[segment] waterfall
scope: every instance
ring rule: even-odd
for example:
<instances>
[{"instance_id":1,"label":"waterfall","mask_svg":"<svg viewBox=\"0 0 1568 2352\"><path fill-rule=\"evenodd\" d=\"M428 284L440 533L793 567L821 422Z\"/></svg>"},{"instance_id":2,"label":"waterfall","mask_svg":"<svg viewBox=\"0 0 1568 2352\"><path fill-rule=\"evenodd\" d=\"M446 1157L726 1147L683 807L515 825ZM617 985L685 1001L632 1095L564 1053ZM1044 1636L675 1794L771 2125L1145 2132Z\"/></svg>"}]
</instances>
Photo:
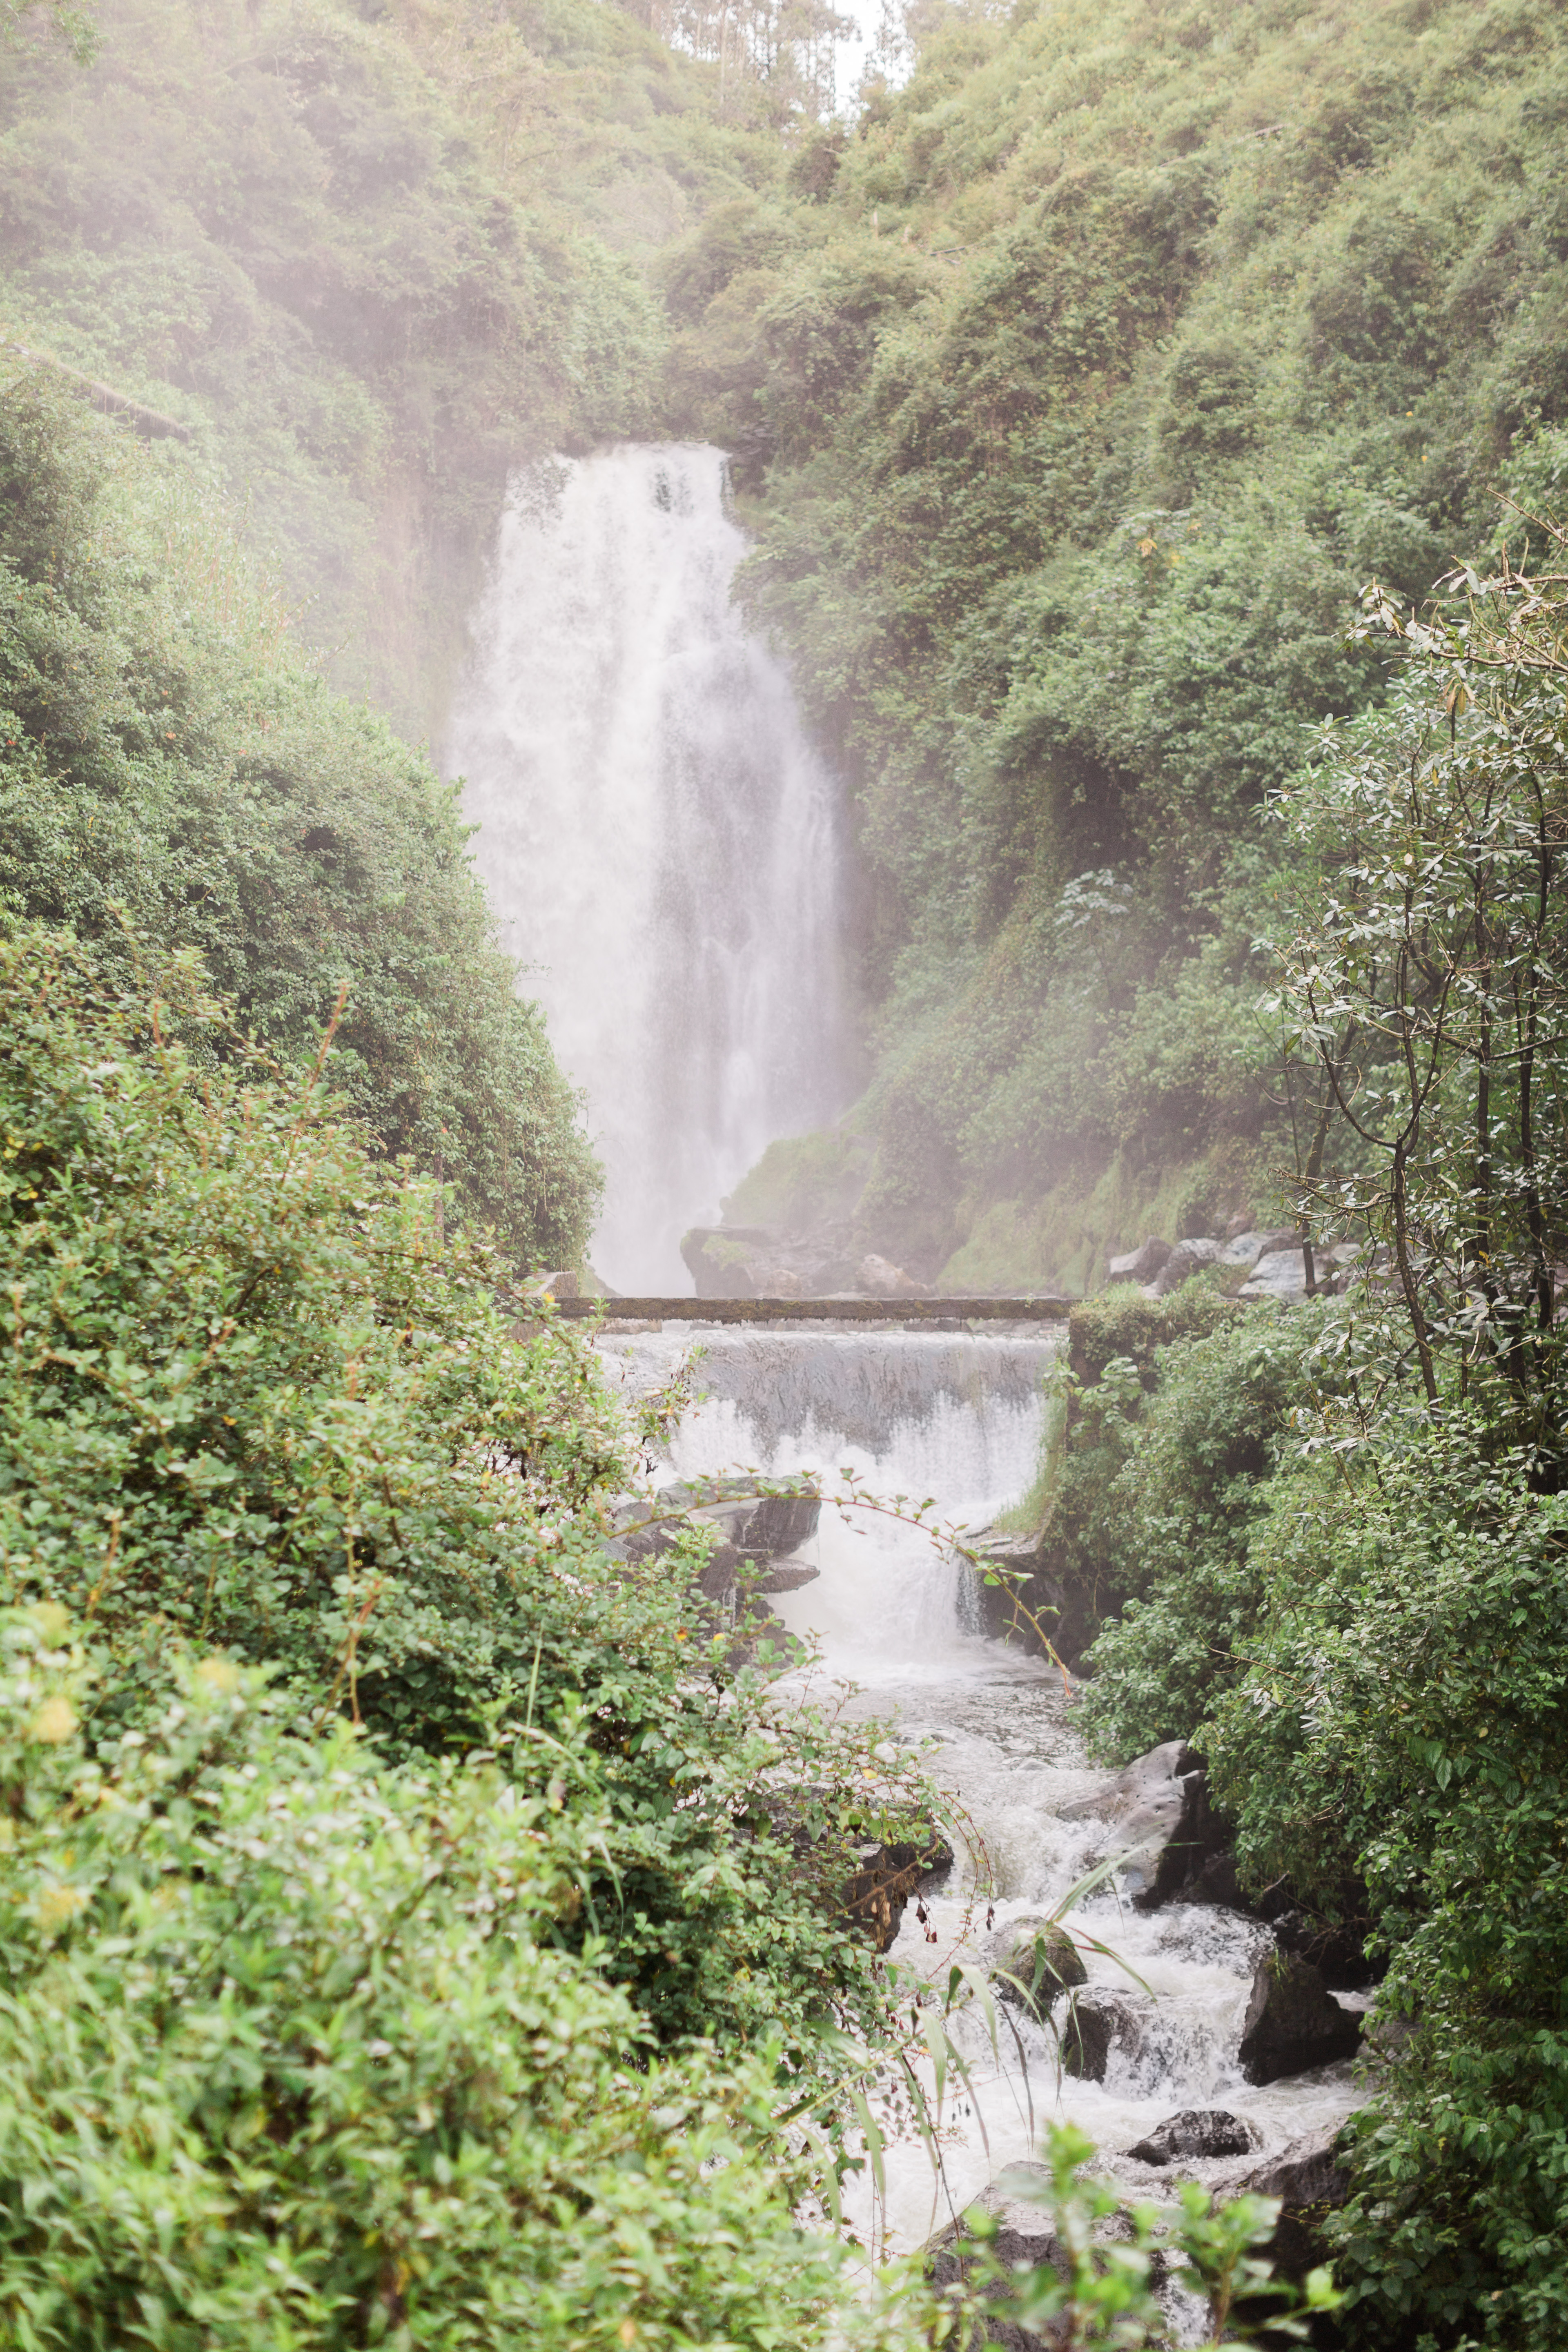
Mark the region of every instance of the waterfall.
<instances>
[{"instance_id":1,"label":"waterfall","mask_svg":"<svg viewBox=\"0 0 1568 2352\"><path fill-rule=\"evenodd\" d=\"M594 1263L622 1291L688 1293L678 1242L687 1225L717 1218L722 1198L773 1139L819 1125L844 1104L837 843L831 782L805 739L784 668L744 626L730 594L746 541L725 509L723 453L703 446L626 446L517 478L509 499L448 748L448 767L467 776L465 808L479 829L476 852L506 947L524 964L563 1067L582 1089L608 1181Z\"/></svg>"}]
</instances>

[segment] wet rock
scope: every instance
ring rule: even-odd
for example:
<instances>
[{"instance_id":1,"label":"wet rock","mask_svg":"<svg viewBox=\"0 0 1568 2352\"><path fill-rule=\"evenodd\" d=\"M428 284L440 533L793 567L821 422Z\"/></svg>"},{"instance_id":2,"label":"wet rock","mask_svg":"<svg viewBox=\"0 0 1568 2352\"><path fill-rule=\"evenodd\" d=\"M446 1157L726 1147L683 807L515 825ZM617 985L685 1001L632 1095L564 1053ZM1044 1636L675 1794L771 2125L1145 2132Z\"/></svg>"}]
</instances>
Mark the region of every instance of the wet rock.
<instances>
[{"instance_id":1,"label":"wet rock","mask_svg":"<svg viewBox=\"0 0 1568 2352\"><path fill-rule=\"evenodd\" d=\"M1167 1742L1131 1763L1100 1790L1060 1807L1061 1819L1100 1819L1115 1833L1106 1847L1132 1851L1121 1874L1136 1907L1150 1910L1175 1895L1222 1839L1208 1806L1205 1775L1185 1741Z\"/></svg>"},{"instance_id":2,"label":"wet rock","mask_svg":"<svg viewBox=\"0 0 1568 2352\"><path fill-rule=\"evenodd\" d=\"M1226 1848L1205 1853L1179 1890L1181 1901L1247 1912L1251 1906L1240 1885L1235 1854Z\"/></svg>"},{"instance_id":3,"label":"wet rock","mask_svg":"<svg viewBox=\"0 0 1568 2352\"><path fill-rule=\"evenodd\" d=\"M1270 1297L1289 1302L1306 1297L1306 1276L1302 1245L1299 1236L1292 1236L1288 1242L1267 1251L1259 1257L1237 1296L1244 1299ZM1355 1244L1342 1243L1314 1252L1314 1273L1320 1292L1331 1287L1342 1271L1361 1255Z\"/></svg>"},{"instance_id":4,"label":"wet rock","mask_svg":"<svg viewBox=\"0 0 1568 2352\"><path fill-rule=\"evenodd\" d=\"M1044 1530L1019 1537L984 1530L967 1538L984 1561L994 1563L997 1582L980 1581L979 1595L984 1629L994 1639L1005 1639L1031 1654L1046 1654L1041 1633L1073 1671L1077 1671L1076 1652L1090 1641L1098 1625L1085 1601L1074 1609L1063 1586L1047 1567L1047 1536Z\"/></svg>"},{"instance_id":5,"label":"wet rock","mask_svg":"<svg viewBox=\"0 0 1568 2352\"><path fill-rule=\"evenodd\" d=\"M854 1283L857 1258L849 1226L845 1223L805 1236L789 1236L759 1227L721 1225L690 1229L681 1239L681 1254L700 1298L826 1297Z\"/></svg>"},{"instance_id":6,"label":"wet rock","mask_svg":"<svg viewBox=\"0 0 1568 2352\"><path fill-rule=\"evenodd\" d=\"M760 1596L782 1595L798 1590L818 1578L821 1571L813 1564L794 1560L786 1560L773 1565L757 1578L751 1590Z\"/></svg>"},{"instance_id":7,"label":"wet rock","mask_svg":"<svg viewBox=\"0 0 1568 2352\"><path fill-rule=\"evenodd\" d=\"M1331 1923L1294 1906L1280 1909L1270 1920L1279 1948L1315 1966L1330 1991L1361 1990L1375 1972L1365 1956L1363 1929L1349 1923Z\"/></svg>"},{"instance_id":8,"label":"wet rock","mask_svg":"<svg viewBox=\"0 0 1568 2352\"><path fill-rule=\"evenodd\" d=\"M820 1491L807 1479L772 1493L760 1496L749 1481L733 1479L715 1482L675 1482L658 1489L651 1503L637 1497L617 1513L617 1541L630 1559L658 1556L672 1549L691 1522L719 1528L723 1539L712 1557L716 1565L723 1555L733 1572L743 1563L759 1563L795 1552L816 1532L821 1512Z\"/></svg>"},{"instance_id":9,"label":"wet rock","mask_svg":"<svg viewBox=\"0 0 1568 2352\"><path fill-rule=\"evenodd\" d=\"M939 1884L951 1870L955 1857L950 1843L933 1829L923 1840L910 1842L869 1842L856 1850L855 1864L844 1885L844 1916L848 1923L867 1935L879 1951L886 1951L896 1938L908 1904L921 1887Z\"/></svg>"},{"instance_id":10,"label":"wet rock","mask_svg":"<svg viewBox=\"0 0 1568 2352\"><path fill-rule=\"evenodd\" d=\"M1173 1249L1152 1283L1155 1297L1166 1296L1205 1267L1221 1261L1222 1244L1214 1240L1191 1238L1182 1241Z\"/></svg>"},{"instance_id":11,"label":"wet rock","mask_svg":"<svg viewBox=\"0 0 1568 2352\"><path fill-rule=\"evenodd\" d=\"M1329 2213L1346 2202L1350 2187L1349 2173L1337 2158L1336 2145L1339 2125L1292 2140L1283 2150L1226 2188L1226 2197L1247 2193L1279 2200L1282 2208L1274 2233L1261 2252L1281 2275L1300 2283L1310 2270L1331 2258L1321 2228Z\"/></svg>"},{"instance_id":12,"label":"wet rock","mask_svg":"<svg viewBox=\"0 0 1568 2352\"><path fill-rule=\"evenodd\" d=\"M1110 1258L1108 1262L1108 1279L1110 1283L1131 1282L1142 1285L1152 1282L1163 1267L1172 1254L1171 1244L1152 1235L1134 1251Z\"/></svg>"},{"instance_id":13,"label":"wet rock","mask_svg":"<svg viewBox=\"0 0 1568 2352\"><path fill-rule=\"evenodd\" d=\"M1253 2125L1226 2110L1184 2110L1163 2120L1145 2137L1126 2151L1128 2156L1151 2166L1164 2166L1180 2159L1227 2158L1247 2155L1260 2146L1261 2137Z\"/></svg>"},{"instance_id":14,"label":"wet rock","mask_svg":"<svg viewBox=\"0 0 1568 2352\"><path fill-rule=\"evenodd\" d=\"M1016 1924L993 1957L991 1980L998 1998L1047 2023L1053 2004L1062 1992L1087 1984L1087 1971L1081 1956L1066 1930L1053 1923L1022 1922Z\"/></svg>"},{"instance_id":15,"label":"wet rock","mask_svg":"<svg viewBox=\"0 0 1568 2352\"><path fill-rule=\"evenodd\" d=\"M1244 2024L1239 2056L1245 2079L1259 2085L1352 2055L1361 2042L1362 2020L1332 1999L1318 1969L1293 1953L1278 1951L1266 1956L1258 1964Z\"/></svg>"},{"instance_id":16,"label":"wet rock","mask_svg":"<svg viewBox=\"0 0 1568 2352\"><path fill-rule=\"evenodd\" d=\"M1070 2274L1069 2257L1048 2226L1044 2208L1029 2197L1031 2189L1048 2189L1050 2176L1046 2167L1024 2161L1007 2168L967 2210L978 2208L998 2222L997 2233L986 2242L990 2255L1010 2271L1021 2266L1055 2269L1064 2278ZM962 2219L946 2226L929 2241L923 2254L924 2268L937 2292L969 2284L973 2276L973 2240ZM1002 2315L987 2318L985 2340L1004 2352L1050 2352L1050 2340Z\"/></svg>"},{"instance_id":17,"label":"wet rock","mask_svg":"<svg viewBox=\"0 0 1568 2352\"><path fill-rule=\"evenodd\" d=\"M1143 2045L1150 2002L1136 1996L1094 1988L1074 1994L1058 2026L1063 2073L1079 2080L1103 2083L1113 2050L1135 2057Z\"/></svg>"}]
</instances>

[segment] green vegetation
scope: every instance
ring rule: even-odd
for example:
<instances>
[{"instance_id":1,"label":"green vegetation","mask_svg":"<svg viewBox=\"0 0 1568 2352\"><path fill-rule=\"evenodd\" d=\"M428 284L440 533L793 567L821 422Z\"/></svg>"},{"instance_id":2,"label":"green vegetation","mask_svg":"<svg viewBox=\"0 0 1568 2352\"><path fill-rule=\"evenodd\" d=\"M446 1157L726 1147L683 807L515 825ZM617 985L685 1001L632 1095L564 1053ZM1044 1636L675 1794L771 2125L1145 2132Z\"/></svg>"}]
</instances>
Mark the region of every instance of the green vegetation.
<instances>
[{"instance_id":1,"label":"green vegetation","mask_svg":"<svg viewBox=\"0 0 1568 2352\"><path fill-rule=\"evenodd\" d=\"M165 462L244 506L247 539L282 577L291 614L341 685L366 690L407 734L437 736L509 473L520 463L655 424L665 334L659 305L637 262L717 189L737 190L755 135L712 123L708 77L616 11L570 0L500 14L483 5L355 8L348 0L138 8L128 0L101 0L95 61L85 74L38 15L0 55L0 333L107 382L187 428L191 446L161 443Z\"/></svg>"},{"instance_id":2,"label":"green vegetation","mask_svg":"<svg viewBox=\"0 0 1568 2352\"><path fill-rule=\"evenodd\" d=\"M500 1765L377 1768L345 1725L328 1737L298 1737L263 1674L216 1656L166 1660L142 1731L114 1736L94 1715L105 1685L58 1607L45 1605L1 1619L0 1732L8 1796L0 2168L27 2189L0 2211L0 2308L11 2343L49 2348L452 2344L489 2352L498 2344L825 2345L845 2293L834 2246L794 2226L790 2193L808 2185L776 2144L764 2071L716 2054L659 2059L632 2003L558 1940L598 1861L594 1814L557 1802ZM866 2343L908 2340L884 2315L858 2315Z\"/></svg>"},{"instance_id":3,"label":"green vegetation","mask_svg":"<svg viewBox=\"0 0 1568 2352\"><path fill-rule=\"evenodd\" d=\"M24 925L0 949L6 1022L0 1253L11 1336L0 1391L7 1874L5 2172L28 2189L5 2200L0 2294L15 2340L38 2346L490 2340L528 2305L541 2341L611 2340L624 2314L651 2345L826 2341L841 2295L830 2251L797 2233L791 2205L831 2159L778 2121L781 2111L841 2119L864 2040L886 2041L889 1988L837 1908L856 1843L898 1830L921 1795L906 1769L876 1760L876 1726L846 1729L772 1700L766 1675L733 1669L696 1582L707 1549L695 1539L639 1567L605 1551L608 1516L665 1404L628 1420L574 1326L512 1340L496 1300L505 1275L479 1244L443 1234L437 1190L371 1157L318 1070L201 1051L232 1020L179 959L134 989L81 949Z\"/></svg>"},{"instance_id":4,"label":"green vegetation","mask_svg":"<svg viewBox=\"0 0 1568 2352\"><path fill-rule=\"evenodd\" d=\"M513 1319L519 1273L581 1252L595 1175L539 1024L494 950L451 798L406 739L437 728L507 476L620 434L701 430L735 450L750 580L853 796L873 1059L867 1097L836 1133L776 1146L736 1194L733 1213L779 1223L854 1214L871 1240L946 1281L1097 1285L1107 1244L1214 1225L1282 1183L1315 1241L1365 1244L1361 1279L1299 1311L1242 1308L1212 1281L1077 1310L1036 1507L1047 1517L1034 1605L1093 1648L1083 1716L1108 1758L1179 1735L1205 1753L1244 1878L1365 1936L1394 2042L1389 2072L1352 2133L1354 2193L1336 2224L1342 2326L1368 2352L1554 2352L1566 2326L1563 674L1568 664L1550 527L1510 515L1507 566L1408 617L1458 557L1497 546L1497 491L1559 509L1568 489L1568 30L1533 0L1402 0L1328 19L1304 0L1026 0L932 17L908 88L874 93L852 126L779 121L784 77L763 97L591 0L107 4L85 72L52 20L12 9L0 51L0 324L182 428L145 447L19 352L0 383L0 1745L5 1749L0 2302L14 2336L61 2351L261 2341L481 2343L512 2331L560 2347L924 2341L931 2304L850 2302L823 2245L795 2227L799 2203L874 2158L856 2085L900 2032L892 1981L837 1916L849 1848L909 1825L929 1800L853 1728L779 1705L713 1624L690 1535L655 1566L611 1549L613 1507L656 1433L602 1387L570 1328ZM1138 2265L1100 2260L1054 2143L1084 2340L1152 2320ZM1242 2275L1247 2220L1194 2218L1216 2266ZM338 699L294 640L388 714Z\"/></svg>"},{"instance_id":5,"label":"green vegetation","mask_svg":"<svg viewBox=\"0 0 1568 2352\"><path fill-rule=\"evenodd\" d=\"M853 1126L878 1142L861 1215L931 1273L1097 1282L1103 1253L1195 1186L1221 1218L1265 1192L1279 1136L1260 1088L1254 1001L1266 974L1251 949L1273 888L1256 820L1264 796L1301 765L1311 723L1379 702L1384 665L1344 635L1364 582L1418 599L1453 557L1492 543L1498 485L1563 416L1565 26L1531 0L1407 0L1329 17L1304 0L1239 0L1232 6L1056 0L996 15L953 11L933 26L907 88L875 100L847 135L805 150L790 187L714 211L668 268L679 382L703 427L742 452L758 541L751 595L792 652L804 695L853 787L868 918L864 971L879 1066Z\"/></svg>"},{"instance_id":6,"label":"green vegetation","mask_svg":"<svg viewBox=\"0 0 1568 2352\"><path fill-rule=\"evenodd\" d=\"M1508 572L1413 625L1373 598L1369 621L1404 648L1403 672L1385 714L1326 736L1322 759L1282 804L1291 870L1275 942L1283 983L1272 1011L1305 1141L1297 1204L1319 1234L1363 1234L1362 1276L1347 1295L1288 1313L1207 1305L1208 1332L1139 1357L1134 1327L1202 1294L1201 1282L1161 1303L1105 1299L1079 1311L1079 1357L1048 1464L1048 1566L1084 1621L1101 1620L1084 1711L1091 1737L1110 1757L1183 1736L1207 1754L1215 1796L1232 1816L1244 1885L1290 1889L1323 1919L1363 1933L1386 1970L1378 2008L1396 2036L1387 2084L1352 2128L1353 2197L1332 2231L1355 2344L1546 2347L1562 2339L1568 2113L1563 2066L1568 1636L1563 1608L1568 1416L1561 1301L1568 1075L1562 1010L1568 759L1561 683L1568 646L1562 579Z\"/></svg>"},{"instance_id":7,"label":"green vegetation","mask_svg":"<svg viewBox=\"0 0 1568 2352\"><path fill-rule=\"evenodd\" d=\"M337 1008L332 1076L381 1148L448 1179L462 1207L493 1225L522 1265L570 1262L585 1247L598 1178L535 1009L517 1000L515 966L496 950L453 795L379 718L334 698L288 642L277 600L189 484L87 415L72 397L26 378L0 387L0 904L58 923L132 965L144 946L196 949L242 1026L287 1055L313 1050ZM213 1032L206 1051L229 1050Z\"/></svg>"}]
</instances>

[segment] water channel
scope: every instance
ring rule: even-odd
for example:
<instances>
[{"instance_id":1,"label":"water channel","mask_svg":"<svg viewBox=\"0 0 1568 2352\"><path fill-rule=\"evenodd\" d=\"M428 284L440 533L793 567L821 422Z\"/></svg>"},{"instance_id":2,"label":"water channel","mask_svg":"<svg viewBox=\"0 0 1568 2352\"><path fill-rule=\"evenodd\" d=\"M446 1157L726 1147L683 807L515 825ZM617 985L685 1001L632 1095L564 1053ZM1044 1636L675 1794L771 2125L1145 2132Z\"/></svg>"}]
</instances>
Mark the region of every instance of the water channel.
<instances>
[{"instance_id":1,"label":"water channel","mask_svg":"<svg viewBox=\"0 0 1568 2352\"><path fill-rule=\"evenodd\" d=\"M818 1578L772 1604L791 1630L817 1645L816 1684L853 1681L862 1714L895 1717L899 1741L926 1747L937 1780L955 1801L960 1859L947 1884L925 1898L934 1945L910 1906L891 1957L943 1984L955 1959L984 1967L1018 1924L1045 1916L1111 1843L1102 1822L1064 1818L1064 1809L1103 1787L1110 1775L1086 1760L1061 1676L1047 1664L984 1635L970 1572L916 1529L875 1515L826 1507L807 1554ZM957 2029L975 2095L949 2095L942 2179L913 2132L888 2147L886 2207L858 2214L862 2232L889 2252L913 2250L1009 2164L1034 2156L1046 2120L1071 2118L1094 2140L1100 2168L1139 2197L1168 2196L1172 2177L1123 2153L1177 2109L1225 2108L1256 2127L1255 2163L1344 2116L1363 2095L1349 2061L1257 2087L1243 2079L1237 2051L1256 1965L1273 1939L1267 1926L1224 1907L1173 1903L1149 1914L1133 1909L1114 1879L1070 1914L1070 1925L1119 1957L1085 1952L1089 1982L1132 1994L1141 2013L1136 2047L1113 2046L1103 2084L1060 2077L1051 2036L1016 2009L994 2051L978 2008ZM669 1451L670 1473L696 1479L749 1467L768 1474L858 1472L881 1493L935 1498L941 1515L979 1529L1026 1488L1034 1473L1044 1408L1040 1380L1062 1338L1059 1325L965 1337L920 1331L684 1326L603 1342L623 1379L637 1388L667 1379L687 1347L701 1346L700 1390ZM1184 2164L1183 2174L1225 2187L1235 2159Z\"/></svg>"},{"instance_id":2,"label":"water channel","mask_svg":"<svg viewBox=\"0 0 1568 2352\"><path fill-rule=\"evenodd\" d=\"M563 463L515 482L450 741L503 939L521 957L607 1165L606 1208L593 1247L598 1268L622 1291L686 1293L681 1229L707 1220L771 1139L813 1128L843 1108L849 1064L842 979L842 830L832 782L806 740L784 667L747 631L731 593L745 542L725 506L724 457L715 449L637 446ZM960 1860L920 1923L911 1906L892 1958L941 1981L957 1959L984 1969L1017 1925L1047 1915L1109 1843L1105 1824L1070 1812L1110 1778L1084 1759L1071 1696L1051 1666L987 1637L969 1571L916 1528L826 1506L809 1553L817 1576L773 1605L816 1654L812 1679L856 1685L853 1707L894 1720L898 1740L921 1747L953 1805ZM1047 2117L1072 2117L1091 2137L1105 2168L1143 2196L1170 2185L1125 2152L1175 2109L1223 2106L1256 2126L1257 2160L1345 2115L1359 2095L1348 2063L1252 2087L1237 2062L1243 2014L1269 1929L1236 1911L1183 1904L1136 1912L1113 1878L1073 1914L1080 1931L1118 1957L1087 1952L1089 1980L1136 1994L1139 2029L1112 2049L1102 2084L1061 2079L1047 2032L1016 2011L994 2053L978 2015L960 2024L973 2091L949 2101L942 2179L913 2135L889 2147L886 2207L858 2218L880 2250L910 2250L1011 2161L1032 2155ZM668 1452L670 1475L854 1472L881 1493L933 1498L941 1516L980 1529L1026 1489L1037 1468L1046 1371L1061 1327L994 1326L983 1331L712 1325L607 1334L602 1342L616 1375L632 1386L661 1384L694 1339L704 1348L700 1389Z\"/></svg>"}]
</instances>

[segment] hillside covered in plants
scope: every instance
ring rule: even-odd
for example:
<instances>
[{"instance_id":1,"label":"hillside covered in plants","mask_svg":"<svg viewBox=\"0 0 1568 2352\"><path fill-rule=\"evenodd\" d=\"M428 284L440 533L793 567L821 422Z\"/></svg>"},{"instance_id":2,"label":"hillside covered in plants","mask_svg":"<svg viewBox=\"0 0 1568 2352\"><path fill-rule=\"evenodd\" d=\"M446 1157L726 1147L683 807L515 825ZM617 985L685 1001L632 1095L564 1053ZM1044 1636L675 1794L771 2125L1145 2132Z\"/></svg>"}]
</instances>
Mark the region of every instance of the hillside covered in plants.
<instances>
[{"instance_id":1,"label":"hillside covered in plants","mask_svg":"<svg viewBox=\"0 0 1568 2352\"><path fill-rule=\"evenodd\" d=\"M852 790L860 861L862 983L876 1076L847 1128L863 1140L777 1155L736 1202L738 1217L810 1213L814 1184L870 1163L858 1213L884 1246L952 1286L1042 1277L1077 1290L1103 1278L1103 1253L1149 1230L1201 1231L1262 1200L1287 1150L1252 1008L1269 970L1252 951L1276 890L1266 799L1314 756L1314 729L1383 701L1387 655L1346 641L1364 583L1419 601L1451 564L1496 551L1503 493L1540 505L1558 496L1566 406L1568 37L1559 13L1521 0L1388 0L1357 10L1285 0L1057 2L933 16L907 85L800 142L783 184L719 207L667 265L679 393L704 430L733 447L758 542L748 594L791 651L801 688Z\"/></svg>"}]
</instances>

